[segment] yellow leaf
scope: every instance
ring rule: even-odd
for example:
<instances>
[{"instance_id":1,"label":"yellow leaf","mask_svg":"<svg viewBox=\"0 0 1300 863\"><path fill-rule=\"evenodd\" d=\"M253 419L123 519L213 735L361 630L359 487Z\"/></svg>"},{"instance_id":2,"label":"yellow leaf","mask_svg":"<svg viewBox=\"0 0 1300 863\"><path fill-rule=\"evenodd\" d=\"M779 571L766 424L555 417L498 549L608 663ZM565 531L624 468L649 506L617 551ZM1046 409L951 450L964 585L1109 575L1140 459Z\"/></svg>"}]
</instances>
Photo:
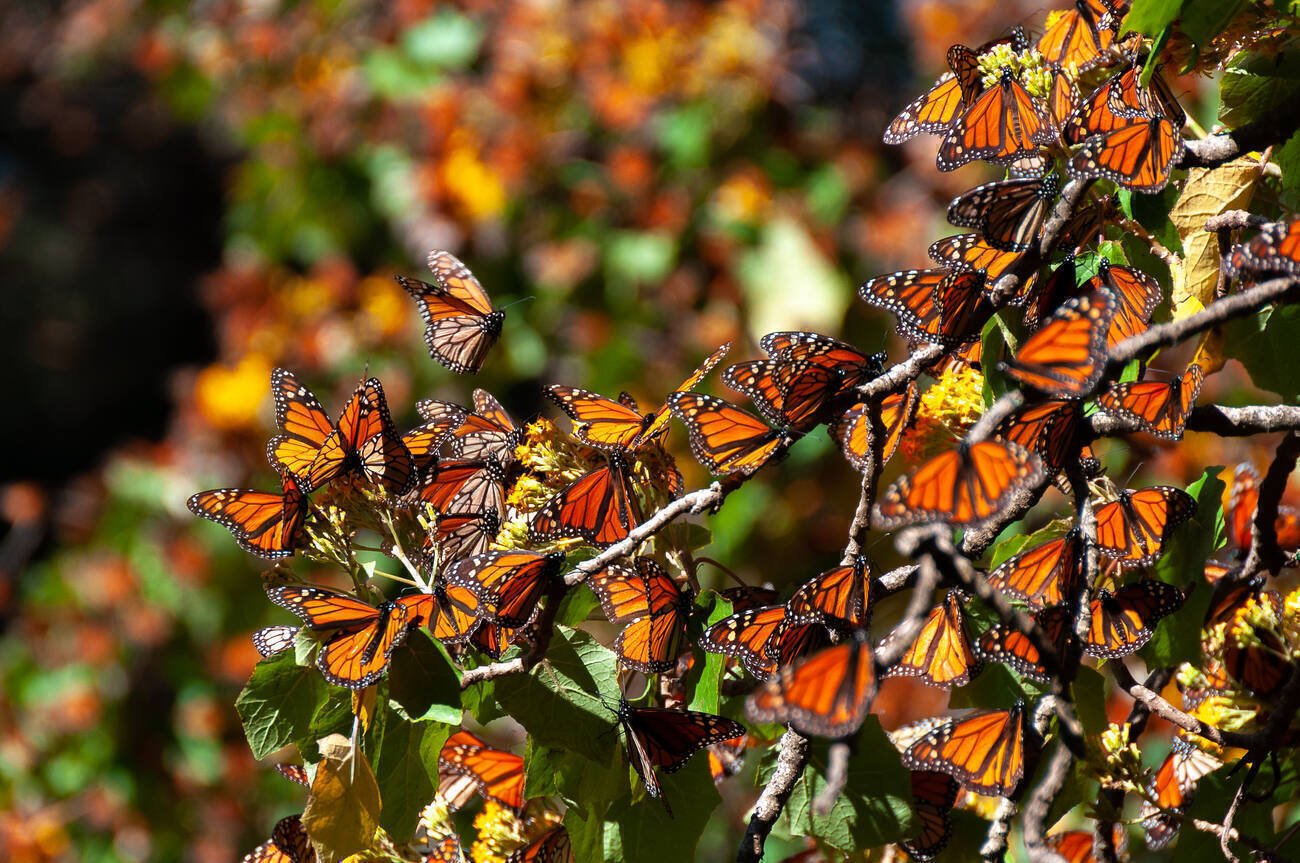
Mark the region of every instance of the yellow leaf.
<instances>
[{"instance_id":1,"label":"yellow leaf","mask_svg":"<svg viewBox=\"0 0 1300 863\"><path fill-rule=\"evenodd\" d=\"M369 763L353 746L349 739L339 734L332 734L318 741L322 757L316 772L302 817L302 822L322 863L333 863L369 847L375 837L381 805L379 789Z\"/></svg>"},{"instance_id":2,"label":"yellow leaf","mask_svg":"<svg viewBox=\"0 0 1300 863\"><path fill-rule=\"evenodd\" d=\"M1170 218L1181 238L1184 252L1181 266L1172 267L1172 317L1176 320L1198 312L1212 301L1221 263L1216 235L1204 229L1207 219L1231 209L1241 209L1248 205L1261 170L1258 159L1243 157L1212 169L1194 168L1190 170L1182 194L1170 213Z\"/></svg>"},{"instance_id":3,"label":"yellow leaf","mask_svg":"<svg viewBox=\"0 0 1300 863\"><path fill-rule=\"evenodd\" d=\"M359 691L353 690L352 695L352 714L357 717L363 731L368 731L374 712L377 696L377 687L371 686Z\"/></svg>"},{"instance_id":4,"label":"yellow leaf","mask_svg":"<svg viewBox=\"0 0 1300 863\"><path fill-rule=\"evenodd\" d=\"M1205 333L1191 362L1200 366L1203 373L1207 376L1222 369L1226 361L1224 354L1224 338L1222 332L1216 328Z\"/></svg>"}]
</instances>

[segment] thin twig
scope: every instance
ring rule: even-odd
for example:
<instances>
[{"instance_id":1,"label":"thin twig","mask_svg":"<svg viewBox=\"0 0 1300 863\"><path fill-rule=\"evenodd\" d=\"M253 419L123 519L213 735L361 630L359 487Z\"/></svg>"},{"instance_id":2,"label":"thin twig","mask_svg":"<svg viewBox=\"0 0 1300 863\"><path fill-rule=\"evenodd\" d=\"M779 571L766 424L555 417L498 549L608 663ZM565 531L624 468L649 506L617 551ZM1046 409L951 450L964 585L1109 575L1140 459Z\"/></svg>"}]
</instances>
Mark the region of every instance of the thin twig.
<instances>
[{"instance_id":1,"label":"thin twig","mask_svg":"<svg viewBox=\"0 0 1300 863\"><path fill-rule=\"evenodd\" d=\"M1283 111L1273 111L1261 121L1248 124L1231 132L1211 135L1201 139L1184 141L1184 149L1176 161L1176 167L1214 167L1231 161L1241 155L1286 141L1296 130L1298 125L1295 112Z\"/></svg>"},{"instance_id":2,"label":"thin twig","mask_svg":"<svg viewBox=\"0 0 1300 863\"><path fill-rule=\"evenodd\" d=\"M737 863L758 863L762 858L765 841L786 803L807 762L810 747L808 739L792 729L788 729L781 738L780 749L773 775L761 793L754 807L747 828L736 857Z\"/></svg>"},{"instance_id":3,"label":"thin twig","mask_svg":"<svg viewBox=\"0 0 1300 863\"><path fill-rule=\"evenodd\" d=\"M814 812L819 815L829 814L847 783L848 767L856 737L855 733L846 738L834 741L828 750L825 784L815 799L813 805Z\"/></svg>"},{"instance_id":4,"label":"thin twig","mask_svg":"<svg viewBox=\"0 0 1300 863\"><path fill-rule=\"evenodd\" d=\"M1023 833L1029 858L1032 863L1064 863L1063 858L1045 842L1045 822L1051 806L1061 791L1073 765L1074 756L1065 745L1058 745L1054 750L1043 778L1035 788L1024 808Z\"/></svg>"},{"instance_id":5,"label":"thin twig","mask_svg":"<svg viewBox=\"0 0 1300 863\"><path fill-rule=\"evenodd\" d=\"M1251 544L1246 558L1243 564L1240 578L1249 579L1264 570L1275 576L1285 562L1285 557L1278 543L1276 524L1279 506L1289 478L1300 458L1300 435L1290 431L1279 443L1274 458L1259 485L1258 497L1251 528Z\"/></svg>"},{"instance_id":6,"label":"thin twig","mask_svg":"<svg viewBox=\"0 0 1300 863\"><path fill-rule=\"evenodd\" d=\"M1280 404L1237 407L1218 405L1204 405L1194 408L1187 420L1186 430L1211 433L1224 437L1236 437L1275 432L1300 430L1300 406ZM1114 416L1097 413L1087 419L1091 433L1094 437L1109 436L1140 431L1140 423Z\"/></svg>"}]
</instances>

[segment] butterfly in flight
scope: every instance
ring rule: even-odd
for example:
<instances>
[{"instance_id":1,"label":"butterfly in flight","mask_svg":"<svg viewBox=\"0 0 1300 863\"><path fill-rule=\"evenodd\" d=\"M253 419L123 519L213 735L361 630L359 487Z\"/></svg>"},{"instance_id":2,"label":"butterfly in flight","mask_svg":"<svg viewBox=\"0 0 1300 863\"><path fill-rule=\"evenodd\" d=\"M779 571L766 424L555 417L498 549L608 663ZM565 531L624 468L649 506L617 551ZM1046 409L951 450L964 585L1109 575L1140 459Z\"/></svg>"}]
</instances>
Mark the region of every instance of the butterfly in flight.
<instances>
[{"instance_id":1,"label":"butterfly in flight","mask_svg":"<svg viewBox=\"0 0 1300 863\"><path fill-rule=\"evenodd\" d=\"M691 451L698 461L716 475L738 474L747 476L753 473L783 452L790 439L786 432L772 429L760 420L742 409L714 397L691 392L676 392L669 397L670 410L686 427Z\"/></svg>"},{"instance_id":2,"label":"butterfly in flight","mask_svg":"<svg viewBox=\"0 0 1300 863\"><path fill-rule=\"evenodd\" d=\"M267 457L273 466L293 474L304 492L320 488L332 480L353 470L360 470L367 478L390 494L401 495L415 482L415 464L408 449L394 429L381 383L374 377L360 383L340 415L337 423L332 423L316 397L287 370L277 368L271 373L277 425L282 430L268 442Z\"/></svg>"},{"instance_id":3,"label":"butterfly in flight","mask_svg":"<svg viewBox=\"0 0 1300 863\"><path fill-rule=\"evenodd\" d=\"M660 799L671 816L671 808L664 796L656 769L672 773L682 768L694 753L712 744L741 737L746 733L743 726L731 719L703 712L652 707L637 707L620 698L616 719L623 731L626 750L632 765L651 797Z\"/></svg>"},{"instance_id":4,"label":"butterfly in flight","mask_svg":"<svg viewBox=\"0 0 1300 863\"><path fill-rule=\"evenodd\" d=\"M691 595L681 590L664 569L651 558L639 557L630 561L632 567L610 566L591 577L587 583L599 599L606 618L613 624L627 624L615 640L614 648L621 664L644 673L665 672L675 666L686 637L686 625L691 611Z\"/></svg>"},{"instance_id":5,"label":"butterfly in flight","mask_svg":"<svg viewBox=\"0 0 1300 863\"><path fill-rule=\"evenodd\" d=\"M281 473L282 494L251 489L218 489L199 492L187 499L187 507L192 513L222 525L229 530L240 547L251 553L267 559L290 557L303 538L302 527L309 503L294 475L286 471Z\"/></svg>"},{"instance_id":6,"label":"butterfly in flight","mask_svg":"<svg viewBox=\"0 0 1300 863\"><path fill-rule=\"evenodd\" d=\"M460 730L447 739L438 757L439 794L453 810L460 808L476 793L511 809L520 810L525 804L525 779L524 760L521 756L491 747L471 732Z\"/></svg>"},{"instance_id":7,"label":"butterfly in flight","mask_svg":"<svg viewBox=\"0 0 1300 863\"><path fill-rule=\"evenodd\" d=\"M617 401L583 389L552 384L545 392L576 424L575 437L593 447L630 454L649 444L662 445L667 430L670 415L667 402L654 412L643 414L632 397L624 392ZM674 392L688 391L698 385L729 351L731 346L730 341L717 348Z\"/></svg>"},{"instance_id":8,"label":"butterfly in flight","mask_svg":"<svg viewBox=\"0 0 1300 863\"><path fill-rule=\"evenodd\" d=\"M962 441L955 449L939 454L911 472L900 477L882 493L875 507L875 522L881 529L890 530L912 524L943 521L957 527L969 527L983 523L999 512L1015 494L1036 484L1043 476L1040 457L1016 444L998 438L971 444Z\"/></svg>"},{"instance_id":9,"label":"butterfly in flight","mask_svg":"<svg viewBox=\"0 0 1300 863\"><path fill-rule=\"evenodd\" d=\"M449 252L436 250L429 253L427 263L434 277L434 284L397 275L394 279L415 298L426 325L425 340L431 357L457 374L476 374L481 368L487 354L501 333L505 312L495 309L479 281L461 261Z\"/></svg>"},{"instance_id":10,"label":"butterfly in flight","mask_svg":"<svg viewBox=\"0 0 1300 863\"><path fill-rule=\"evenodd\" d=\"M941 772L953 777L968 790L983 794L1008 797L1014 794L1024 774L1026 724L1024 703L1019 703L1011 709L980 711L943 724L925 734L909 746L902 756L903 765L911 770Z\"/></svg>"},{"instance_id":11,"label":"butterfly in flight","mask_svg":"<svg viewBox=\"0 0 1300 863\"><path fill-rule=\"evenodd\" d=\"M387 669L393 650L403 642L410 627L421 625L427 618L428 594L412 594L375 606L345 594L311 586L281 586L268 589L268 596L276 604L298 616L308 628L326 636L318 652L316 664L325 679L332 684L353 689L363 689L378 680Z\"/></svg>"},{"instance_id":12,"label":"butterfly in flight","mask_svg":"<svg viewBox=\"0 0 1300 863\"><path fill-rule=\"evenodd\" d=\"M753 721L787 723L803 734L828 737L840 737L857 731L868 713L877 685L873 664L873 653L862 630L856 630L854 638L811 654L779 669L776 675L751 695L747 703L747 713Z\"/></svg>"},{"instance_id":13,"label":"butterfly in flight","mask_svg":"<svg viewBox=\"0 0 1300 863\"><path fill-rule=\"evenodd\" d=\"M1155 486L1135 491L1123 490L1116 499L1095 509L1097 547L1103 554L1127 566L1144 566L1153 563L1162 553L1165 540L1173 529L1196 513L1196 501L1181 489L1166 486Z\"/></svg>"}]
</instances>

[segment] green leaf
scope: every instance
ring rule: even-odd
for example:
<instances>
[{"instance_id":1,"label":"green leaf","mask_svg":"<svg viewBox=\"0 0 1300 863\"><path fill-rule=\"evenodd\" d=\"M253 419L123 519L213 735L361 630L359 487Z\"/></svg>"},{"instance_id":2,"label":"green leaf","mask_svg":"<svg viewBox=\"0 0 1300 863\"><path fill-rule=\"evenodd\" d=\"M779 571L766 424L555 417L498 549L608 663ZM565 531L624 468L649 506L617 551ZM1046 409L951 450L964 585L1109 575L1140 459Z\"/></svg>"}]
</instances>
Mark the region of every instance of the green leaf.
<instances>
[{"instance_id":1,"label":"green leaf","mask_svg":"<svg viewBox=\"0 0 1300 863\"><path fill-rule=\"evenodd\" d=\"M461 694L458 675L443 647L422 628L408 633L404 646L393 655L389 673L389 695L413 720L431 720L458 726L462 718Z\"/></svg>"},{"instance_id":2,"label":"green leaf","mask_svg":"<svg viewBox=\"0 0 1300 863\"><path fill-rule=\"evenodd\" d=\"M573 806L584 806L594 800L611 800L627 791L629 786L626 766L617 743L616 732L611 731L604 739L608 744L607 759L597 762L576 753L538 745L529 737L525 750L525 797L558 796Z\"/></svg>"},{"instance_id":3,"label":"green leaf","mask_svg":"<svg viewBox=\"0 0 1300 863\"><path fill-rule=\"evenodd\" d=\"M999 664L989 664L966 686L953 690L950 701L950 707L955 708L973 707L985 709L992 708L1007 708L1017 700L1025 697L1024 688L1009 668Z\"/></svg>"},{"instance_id":4,"label":"green leaf","mask_svg":"<svg viewBox=\"0 0 1300 863\"><path fill-rule=\"evenodd\" d=\"M913 829L913 821L909 773L901 766L897 751L889 741L875 716L869 716L857 738L849 763L846 787L828 814L820 815L814 811L813 802L826 784L826 747L819 745L814 748L803 776L795 785L782 816L793 835L814 836L832 846L848 853L897 841L909 835Z\"/></svg>"},{"instance_id":5,"label":"green leaf","mask_svg":"<svg viewBox=\"0 0 1300 863\"><path fill-rule=\"evenodd\" d=\"M478 55L483 36L482 29L473 19L444 8L434 16L403 29L401 37L401 48L410 59L422 65L448 69L461 69L470 65Z\"/></svg>"},{"instance_id":6,"label":"green leaf","mask_svg":"<svg viewBox=\"0 0 1300 863\"><path fill-rule=\"evenodd\" d=\"M718 713L720 701L720 684L727 657L718 653L700 651L696 656L696 660L687 679L688 691L693 693L688 709L713 713ZM706 609L706 627L718 622L732 613L732 604L713 591L705 591L700 598L699 605ZM700 661L700 652L704 661Z\"/></svg>"},{"instance_id":7,"label":"green leaf","mask_svg":"<svg viewBox=\"0 0 1300 863\"><path fill-rule=\"evenodd\" d=\"M523 725L537 744L572 750L598 762L606 758L610 749L612 736L608 733L614 724L614 710L620 694L616 678L616 659L614 653L599 643L588 633L558 625L545 660L528 673L499 678L496 682L496 697L507 712Z\"/></svg>"},{"instance_id":8,"label":"green leaf","mask_svg":"<svg viewBox=\"0 0 1300 863\"><path fill-rule=\"evenodd\" d=\"M1217 477L1224 468L1216 466L1205 469L1201 478L1189 485L1187 491L1197 500L1197 512L1174 530L1167 542L1167 549L1156 564L1156 575L1163 581L1183 587L1193 584L1199 585L1188 598L1183 607L1160 623L1151 641L1141 652L1150 665L1176 665L1184 661L1198 662L1201 655L1200 639L1201 627L1212 594L1203 578L1205 560L1223 543L1224 529L1220 500L1226 484Z\"/></svg>"},{"instance_id":9,"label":"green leaf","mask_svg":"<svg viewBox=\"0 0 1300 863\"><path fill-rule=\"evenodd\" d=\"M854 292L838 268L827 257L803 224L789 216L777 216L764 227L757 246L743 253L736 269L742 289L749 303L747 307L751 332L758 333L789 328L793 325L818 331L833 330L841 325ZM799 285L798 290L791 290L790 285Z\"/></svg>"},{"instance_id":10,"label":"green leaf","mask_svg":"<svg viewBox=\"0 0 1300 863\"><path fill-rule=\"evenodd\" d=\"M1297 132L1280 147L1274 151L1274 160L1281 170L1282 203L1289 209L1300 209L1300 132Z\"/></svg>"},{"instance_id":11,"label":"green leaf","mask_svg":"<svg viewBox=\"0 0 1300 863\"><path fill-rule=\"evenodd\" d=\"M1225 355L1238 359L1247 370L1256 386L1279 394L1284 400L1293 403L1300 399L1300 363L1294 362L1295 346L1300 343L1300 305L1291 304L1283 306L1266 308L1255 315L1229 322L1225 328Z\"/></svg>"},{"instance_id":12,"label":"green leaf","mask_svg":"<svg viewBox=\"0 0 1300 863\"><path fill-rule=\"evenodd\" d=\"M1180 29L1195 45L1203 47L1215 36L1221 34L1226 26L1245 4L1245 0L1184 0L1180 21Z\"/></svg>"},{"instance_id":13,"label":"green leaf","mask_svg":"<svg viewBox=\"0 0 1300 863\"><path fill-rule=\"evenodd\" d=\"M1122 33L1138 32L1155 38L1178 17L1183 0L1135 0L1123 23Z\"/></svg>"},{"instance_id":14,"label":"green leaf","mask_svg":"<svg viewBox=\"0 0 1300 863\"><path fill-rule=\"evenodd\" d=\"M413 721L390 703L385 715L383 737L377 753L373 756L375 777L383 804L379 824L399 843L408 841L413 834L421 811L432 799L438 783L438 757L443 745L459 722L459 712L454 725L437 722Z\"/></svg>"},{"instance_id":15,"label":"green leaf","mask_svg":"<svg viewBox=\"0 0 1300 863\"><path fill-rule=\"evenodd\" d=\"M1086 732L1090 735L1099 735L1109 725L1105 706L1106 694L1106 680L1096 669L1086 666L1081 666L1073 684L1073 691L1078 719Z\"/></svg>"},{"instance_id":16,"label":"green leaf","mask_svg":"<svg viewBox=\"0 0 1300 863\"><path fill-rule=\"evenodd\" d=\"M982 397L986 406L990 405L1010 388L1008 379L996 359L1003 357L1004 350L1009 343L1013 354L1018 341L1008 327L1004 319L1004 313L1000 311L984 325L981 336L982 356L989 359L983 363L984 377Z\"/></svg>"},{"instance_id":17,"label":"green leaf","mask_svg":"<svg viewBox=\"0 0 1300 863\"><path fill-rule=\"evenodd\" d=\"M567 591L561 601L554 620L561 625L572 626L585 621L591 616L591 612L599 606L599 599L588 585L584 584Z\"/></svg>"},{"instance_id":18,"label":"green leaf","mask_svg":"<svg viewBox=\"0 0 1300 863\"><path fill-rule=\"evenodd\" d=\"M1300 96L1300 52L1293 41L1283 50L1265 55L1244 52L1224 71L1220 87L1221 100L1220 119L1232 129L1272 116L1275 112L1290 110Z\"/></svg>"},{"instance_id":19,"label":"green leaf","mask_svg":"<svg viewBox=\"0 0 1300 863\"><path fill-rule=\"evenodd\" d=\"M281 748L306 736L318 709L326 703L331 688L321 677L317 669L295 665L293 653L287 651L259 662L245 687L236 700L236 707L254 757L261 760Z\"/></svg>"},{"instance_id":20,"label":"green leaf","mask_svg":"<svg viewBox=\"0 0 1300 863\"><path fill-rule=\"evenodd\" d=\"M1169 215L1174 206L1179 200L1181 189L1174 186L1168 186L1158 194L1142 194L1133 196L1131 205L1133 218L1149 231L1167 248L1176 253L1182 253L1182 240ZM1124 247L1127 256L1129 250L1129 244L1125 242ZM1149 243L1144 250L1150 254ZM1120 263L1112 259L1112 263Z\"/></svg>"},{"instance_id":21,"label":"green leaf","mask_svg":"<svg viewBox=\"0 0 1300 863\"><path fill-rule=\"evenodd\" d=\"M495 680L488 680L473 685L462 692L462 704L480 725L485 725L506 715L506 711L501 707L496 698Z\"/></svg>"},{"instance_id":22,"label":"green leaf","mask_svg":"<svg viewBox=\"0 0 1300 863\"><path fill-rule=\"evenodd\" d=\"M659 773L663 794L672 807L672 816L660 802L649 798L636 800L627 795L615 801L605 813L603 826L605 859L634 863L662 863L667 858L693 861L698 842L720 798L703 755L697 755L685 768L673 774Z\"/></svg>"}]
</instances>

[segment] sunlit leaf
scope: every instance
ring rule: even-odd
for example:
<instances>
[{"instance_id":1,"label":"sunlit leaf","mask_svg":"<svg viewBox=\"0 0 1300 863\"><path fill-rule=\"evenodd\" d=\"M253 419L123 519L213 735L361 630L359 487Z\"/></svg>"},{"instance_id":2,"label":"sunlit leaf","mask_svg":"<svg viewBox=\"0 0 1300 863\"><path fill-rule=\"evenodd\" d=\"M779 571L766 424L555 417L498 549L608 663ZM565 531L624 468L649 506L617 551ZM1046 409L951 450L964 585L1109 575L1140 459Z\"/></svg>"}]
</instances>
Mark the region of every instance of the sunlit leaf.
<instances>
[{"instance_id":1,"label":"sunlit leaf","mask_svg":"<svg viewBox=\"0 0 1300 863\"><path fill-rule=\"evenodd\" d=\"M341 735L331 735L318 741L321 756L302 817L303 824L322 863L333 863L369 847L379 823L381 805L379 789L369 763L363 754L355 750L349 740Z\"/></svg>"}]
</instances>

